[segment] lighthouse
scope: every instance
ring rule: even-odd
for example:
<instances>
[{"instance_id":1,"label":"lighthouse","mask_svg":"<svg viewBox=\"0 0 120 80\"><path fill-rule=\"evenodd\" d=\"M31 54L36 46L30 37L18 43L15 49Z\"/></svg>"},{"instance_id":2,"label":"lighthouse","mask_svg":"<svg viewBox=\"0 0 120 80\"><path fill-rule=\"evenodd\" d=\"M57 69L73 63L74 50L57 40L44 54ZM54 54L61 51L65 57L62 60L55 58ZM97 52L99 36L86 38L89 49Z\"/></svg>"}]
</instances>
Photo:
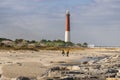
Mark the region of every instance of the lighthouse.
<instances>
[{"instance_id":1,"label":"lighthouse","mask_svg":"<svg viewBox=\"0 0 120 80\"><path fill-rule=\"evenodd\" d=\"M70 42L70 14L69 10L66 10L66 24L65 37L65 42Z\"/></svg>"}]
</instances>

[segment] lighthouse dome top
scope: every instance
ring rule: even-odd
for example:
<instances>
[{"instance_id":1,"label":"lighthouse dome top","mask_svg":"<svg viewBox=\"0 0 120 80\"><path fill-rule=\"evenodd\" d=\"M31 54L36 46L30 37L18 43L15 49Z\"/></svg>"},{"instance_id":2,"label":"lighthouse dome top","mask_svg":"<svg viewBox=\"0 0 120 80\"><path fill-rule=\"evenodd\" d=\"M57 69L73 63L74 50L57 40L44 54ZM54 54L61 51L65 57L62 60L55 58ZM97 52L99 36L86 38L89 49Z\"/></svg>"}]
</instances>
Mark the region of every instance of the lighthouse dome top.
<instances>
[{"instance_id":1,"label":"lighthouse dome top","mask_svg":"<svg viewBox=\"0 0 120 80\"><path fill-rule=\"evenodd\" d=\"M70 14L69 10L66 10L66 14Z\"/></svg>"}]
</instances>

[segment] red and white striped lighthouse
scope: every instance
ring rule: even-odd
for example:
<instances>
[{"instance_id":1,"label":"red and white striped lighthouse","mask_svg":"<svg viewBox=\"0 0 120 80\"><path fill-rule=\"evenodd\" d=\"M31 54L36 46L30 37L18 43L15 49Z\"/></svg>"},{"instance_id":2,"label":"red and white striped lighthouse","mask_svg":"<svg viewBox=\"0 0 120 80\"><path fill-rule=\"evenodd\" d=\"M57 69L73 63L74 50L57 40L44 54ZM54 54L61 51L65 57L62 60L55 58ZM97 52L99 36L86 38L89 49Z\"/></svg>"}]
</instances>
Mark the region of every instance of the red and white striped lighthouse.
<instances>
[{"instance_id":1,"label":"red and white striped lighthouse","mask_svg":"<svg viewBox=\"0 0 120 80\"><path fill-rule=\"evenodd\" d=\"M65 42L70 42L70 14L69 10L66 10L66 24L65 37Z\"/></svg>"}]
</instances>

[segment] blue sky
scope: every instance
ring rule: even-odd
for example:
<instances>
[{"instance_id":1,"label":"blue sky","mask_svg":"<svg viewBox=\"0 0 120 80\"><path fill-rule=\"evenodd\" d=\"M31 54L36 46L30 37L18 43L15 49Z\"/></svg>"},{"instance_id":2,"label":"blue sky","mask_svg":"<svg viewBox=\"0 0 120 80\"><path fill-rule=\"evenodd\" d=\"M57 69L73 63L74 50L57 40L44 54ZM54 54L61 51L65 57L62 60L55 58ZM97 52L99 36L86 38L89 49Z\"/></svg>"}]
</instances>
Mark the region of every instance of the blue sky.
<instances>
[{"instance_id":1,"label":"blue sky","mask_svg":"<svg viewBox=\"0 0 120 80\"><path fill-rule=\"evenodd\" d=\"M64 40L65 26L65 11L66 9L70 10L71 16L71 41L76 43L80 43L87 42L90 44L100 45L107 46L119 46L120 44L120 40L119 36L120 32L120 0L0 0L0 37L3 37L13 39L23 38L29 40L38 40L45 39L52 40L59 39Z\"/></svg>"}]
</instances>

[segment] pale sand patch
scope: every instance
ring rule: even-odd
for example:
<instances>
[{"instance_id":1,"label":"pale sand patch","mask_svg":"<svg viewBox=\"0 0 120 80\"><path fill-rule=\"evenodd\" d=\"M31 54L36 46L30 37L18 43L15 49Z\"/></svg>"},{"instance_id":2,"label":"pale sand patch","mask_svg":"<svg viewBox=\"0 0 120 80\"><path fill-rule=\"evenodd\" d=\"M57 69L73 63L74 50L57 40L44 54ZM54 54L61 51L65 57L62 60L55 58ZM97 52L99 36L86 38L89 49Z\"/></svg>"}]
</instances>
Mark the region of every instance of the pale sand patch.
<instances>
[{"instance_id":1,"label":"pale sand patch","mask_svg":"<svg viewBox=\"0 0 120 80\"><path fill-rule=\"evenodd\" d=\"M45 72L47 68L41 64L39 63L34 62L31 62L27 63L23 63L11 64L3 66L2 71L3 69L3 75L6 77L11 78L15 78L21 76L34 77L40 76Z\"/></svg>"}]
</instances>

